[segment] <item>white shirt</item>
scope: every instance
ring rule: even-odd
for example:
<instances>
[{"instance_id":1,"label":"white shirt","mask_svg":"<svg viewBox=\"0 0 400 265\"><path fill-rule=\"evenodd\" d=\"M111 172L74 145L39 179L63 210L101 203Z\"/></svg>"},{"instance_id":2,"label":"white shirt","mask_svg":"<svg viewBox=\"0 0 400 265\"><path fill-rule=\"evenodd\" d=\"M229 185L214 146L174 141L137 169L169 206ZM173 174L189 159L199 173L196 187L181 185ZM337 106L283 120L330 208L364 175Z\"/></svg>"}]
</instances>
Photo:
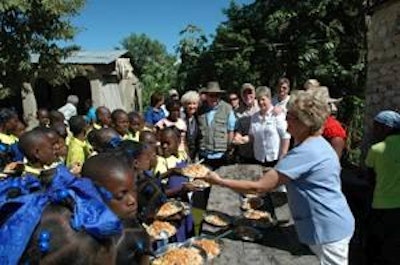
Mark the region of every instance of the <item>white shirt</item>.
<instances>
[{"instance_id":1,"label":"white shirt","mask_svg":"<svg viewBox=\"0 0 400 265\"><path fill-rule=\"evenodd\" d=\"M77 108L71 103L66 103L65 105L58 109L58 111L62 112L64 115L66 121L70 121L68 120L73 116L77 115Z\"/></svg>"},{"instance_id":2,"label":"white shirt","mask_svg":"<svg viewBox=\"0 0 400 265\"><path fill-rule=\"evenodd\" d=\"M261 162L269 162L277 160L279 156L280 147L281 143L281 139L286 139L290 138L290 135L286 134L287 124L284 112L277 115L272 113L273 107L271 107L265 115L261 117L260 112L255 113L251 118L251 123L250 127L249 134L253 136L253 145L254 155L257 160Z\"/></svg>"},{"instance_id":3,"label":"white shirt","mask_svg":"<svg viewBox=\"0 0 400 265\"><path fill-rule=\"evenodd\" d=\"M274 106L278 106L282 108L284 111L286 116L287 110L287 105L290 99L290 95L289 94L286 98L281 101L279 101L279 100L277 97L273 97L272 99L272 103Z\"/></svg>"}]
</instances>

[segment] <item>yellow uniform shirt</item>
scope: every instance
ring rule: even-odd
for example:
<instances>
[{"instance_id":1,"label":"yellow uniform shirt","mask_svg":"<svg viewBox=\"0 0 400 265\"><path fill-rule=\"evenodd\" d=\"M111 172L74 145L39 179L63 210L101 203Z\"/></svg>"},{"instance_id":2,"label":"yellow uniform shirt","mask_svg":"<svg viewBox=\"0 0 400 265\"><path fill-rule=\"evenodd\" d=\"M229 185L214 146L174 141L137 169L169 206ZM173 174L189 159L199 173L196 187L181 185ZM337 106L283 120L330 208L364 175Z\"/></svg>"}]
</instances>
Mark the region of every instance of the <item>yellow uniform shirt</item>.
<instances>
[{"instance_id":1,"label":"yellow uniform shirt","mask_svg":"<svg viewBox=\"0 0 400 265\"><path fill-rule=\"evenodd\" d=\"M15 144L13 143L17 142L18 138L11 136L13 135L9 135L2 133L0 133L0 142L7 145Z\"/></svg>"},{"instance_id":2,"label":"yellow uniform shirt","mask_svg":"<svg viewBox=\"0 0 400 265\"><path fill-rule=\"evenodd\" d=\"M88 156L89 155L87 143L78 139L74 137L73 136L70 140L69 146L68 147L68 151L66 161L66 165L69 167L73 165L78 163L81 165L83 164L85 160Z\"/></svg>"},{"instance_id":3,"label":"yellow uniform shirt","mask_svg":"<svg viewBox=\"0 0 400 265\"><path fill-rule=\"evenodd\" d=\"M178 163L182 162L182 160L175 156L171 156L167 158L161 157L162 156L157 156L157 164L154 170L154 174L161 173L159 174L163 174L165 173L170 169L175 168Z\"/></svg>"}]
</instances>

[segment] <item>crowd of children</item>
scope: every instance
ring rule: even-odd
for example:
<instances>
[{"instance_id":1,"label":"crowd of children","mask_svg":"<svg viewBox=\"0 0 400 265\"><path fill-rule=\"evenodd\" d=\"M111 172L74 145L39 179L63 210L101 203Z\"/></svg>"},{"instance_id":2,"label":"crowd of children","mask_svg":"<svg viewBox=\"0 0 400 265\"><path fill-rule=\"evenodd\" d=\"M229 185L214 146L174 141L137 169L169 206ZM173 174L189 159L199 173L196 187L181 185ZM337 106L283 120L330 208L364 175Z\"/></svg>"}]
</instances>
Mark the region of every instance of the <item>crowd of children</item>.
<instances>
[{"instance_id":1,"label":"crowd of children","mask_svg":"<svg viewBox=\"0 0 400 265\"><path fill-rule=\"evenodd\" d=\"M190 194L197 189L187 184L188 179L180 174L176 168L184 166L187 161L183 142L184 134L179 122L179 105L170 104L170 116L155 127L146 126L141 114L134 112L128 113L121 109L111 111L103 106L96 108L96 122L89 124L84 116L72 116L67 122L59 111L39 109L37 113L38 126L30 130L23 131L17 113L12 110L4 108L0 110L0 158L1 162L0 201L0 250L0 264L15 264L26 262L30 264L67 262L69 264L148 264L150 255L158 245L147 233L143 226L154 221L156 211L171 198L190 204ZM175 216L171 221L175 226L178 233L168 240L182 242L194 235L193 219L190 213ZM27 207L37 208L35 217L30 211L26 211ZM20 243L16 248L15 240ZM24 221L32 218L32 222Z\"/></svg>"}]
</instances>

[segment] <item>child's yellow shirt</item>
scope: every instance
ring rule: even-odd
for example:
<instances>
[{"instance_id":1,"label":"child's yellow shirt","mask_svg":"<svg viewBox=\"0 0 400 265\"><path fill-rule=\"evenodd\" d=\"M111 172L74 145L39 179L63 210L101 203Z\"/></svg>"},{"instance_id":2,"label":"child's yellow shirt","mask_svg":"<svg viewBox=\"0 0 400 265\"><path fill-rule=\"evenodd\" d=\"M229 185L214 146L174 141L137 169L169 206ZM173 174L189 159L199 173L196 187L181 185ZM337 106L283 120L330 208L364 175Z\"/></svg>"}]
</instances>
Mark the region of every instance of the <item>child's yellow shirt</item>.
<instances>
[{"instance_id":1,"label":"child's yellow shirt","mask_svg":"<svg viewBox=\"0 0 400 265\"><path fill-rule=\"evenodd\" d=\"M155 168L154 169L154 174L158 174L156 173L162 174L166 173L169 169L175 168L178 163L182 162L182 160L177 157L173 155L167 158L159 156L157 156L157 164Z\"/></svg>"},{"instance_id":2,"label":"child's yellow shirt","mask_svg":"<svg viewBox=\"0 0 400 265\"><path fill-rule=\"evenodd\" d=\"M4 144L9 145L13 144L18 141L18 138L14 137L11 135L3 134L5 133L0 133L0 142Z\"/></svg>"},{"instance_id":3,"label":"child's yellow shirt","mask_svg":"<svg viewBox=\"0 0 400 265\"><path fill-rule=\"evenodd\" d=\"M66 165L69 167L78 163L79 163L81 166L89 155L88 146L86 142L82 141L75 137L71 137L73 138L70 138L70 142L68 147L68 151L66 161Z\"/></svg>"}]
</instances>

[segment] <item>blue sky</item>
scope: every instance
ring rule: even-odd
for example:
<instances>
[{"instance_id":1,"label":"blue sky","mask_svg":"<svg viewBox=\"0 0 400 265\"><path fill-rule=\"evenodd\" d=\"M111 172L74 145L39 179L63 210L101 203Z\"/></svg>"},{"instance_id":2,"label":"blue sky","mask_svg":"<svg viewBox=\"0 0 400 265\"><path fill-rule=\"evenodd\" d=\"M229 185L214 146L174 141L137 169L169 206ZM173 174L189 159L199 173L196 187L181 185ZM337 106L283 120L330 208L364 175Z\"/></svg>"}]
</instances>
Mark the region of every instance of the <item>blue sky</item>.
<instances>
[{"instance_id":1,"label":"blue sky","mask_svg":"<svg viewBox=\"0 0 400 265\"><path fill-rule=\"evenodd\" d=\"M133 33L139 34L144 33L151 38L159 41L165 45L170 53L174 52L174 46L178 44L179 40L179 32L184 29L186 25L193 24L201 28L207 35L215 33L215 29L221 22L227 20L221 10L228 7L230 0L87 0L86 5L79 16L73 18L72 23L79 27L80 31L74 39L74 43L80 46L84 50L109 50L119 46L122 39ZM247 4L255 0L234 0L238 3Z\"/></svg>"}]
</instances>

